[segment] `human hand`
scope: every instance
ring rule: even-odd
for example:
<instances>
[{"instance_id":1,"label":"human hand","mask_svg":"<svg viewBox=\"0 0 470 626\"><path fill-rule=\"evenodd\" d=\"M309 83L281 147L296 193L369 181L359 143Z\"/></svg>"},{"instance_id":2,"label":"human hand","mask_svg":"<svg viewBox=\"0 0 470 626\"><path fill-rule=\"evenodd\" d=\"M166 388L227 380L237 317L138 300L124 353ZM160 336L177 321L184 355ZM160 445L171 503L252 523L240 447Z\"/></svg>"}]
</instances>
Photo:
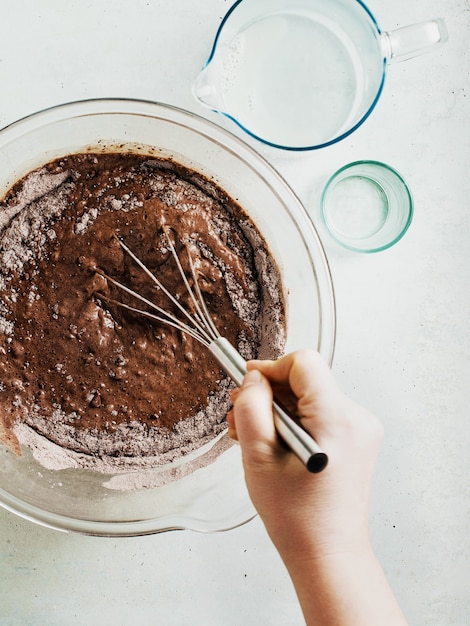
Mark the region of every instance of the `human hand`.
<instances>
[{"instance_id":1,"label":"human hand","mask_svg":"<svg viewBox=\"0 0 470 626\"><path fill-rule=\"evenodd\" d=\"M297 551L321 556L327 554L361 549L368 544L368 530L369 498L373 471L382 435L382 426L376 418L346 397L337 387L331 372L318 353L306 349L288 355L277 361L252 361L247 364L248 373L242 386L233 393L234 409L228 414L229 434L240 442L247 486L253 503L262 518L273 541L283 557ZM329 457L328 467L320 474L310 474L299 460L280 440L275 430L272 411L273 386L276 394L300 419L302 425L315 439Z\"/></svg>"},{"instance_id":2,"label":"human hand","mask_svg":"<svg viewBox=\"0 0 470 626\"><path fill-rule=\"evenodd\" d=\"M406 626L406 621L369 542L368 524L370 491L374 468L383 432L380 422L371 414L350 400L339 390L329 369L317 353L305 349L288 355L277 361L252 361L247 364L248 372L241 387L233 393L234 409L228 414L229 434L240 442L247 486L252 500L260 515L291 576L308 625L321 624L327 626ZM329 457L328 465L321 473L312 474L280 440L275 431L272 410L273 387L280 400L299 417L303 426L316 440Z\"/></svg>"}]
</instances>

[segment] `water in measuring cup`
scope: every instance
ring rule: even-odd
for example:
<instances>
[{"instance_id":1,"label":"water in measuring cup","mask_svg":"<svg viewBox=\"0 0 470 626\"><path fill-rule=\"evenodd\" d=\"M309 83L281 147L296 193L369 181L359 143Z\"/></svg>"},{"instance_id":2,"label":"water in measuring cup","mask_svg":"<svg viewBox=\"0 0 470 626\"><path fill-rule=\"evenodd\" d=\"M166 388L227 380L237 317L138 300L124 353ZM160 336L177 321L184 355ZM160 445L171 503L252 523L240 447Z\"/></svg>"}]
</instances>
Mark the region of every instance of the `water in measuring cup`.
<instances>
[{"instance_id":1,"label":"water in measuring cup","mask_svg":"<svg viewBox=\"0 0 470 626\"><path fill-rule=\"evenodd\" d=\"M350 128L351 122L357 117L364 88L364 76L359 56L348 36L336 24L316 14L290 12L270 15L252 23L237 35L228 46L221 65L222 78L219 83L225 111L232 115L241 125L260 138L275 144L292 147L301 147L317 145L328 141Z\"/></svg>"}]
</instances>

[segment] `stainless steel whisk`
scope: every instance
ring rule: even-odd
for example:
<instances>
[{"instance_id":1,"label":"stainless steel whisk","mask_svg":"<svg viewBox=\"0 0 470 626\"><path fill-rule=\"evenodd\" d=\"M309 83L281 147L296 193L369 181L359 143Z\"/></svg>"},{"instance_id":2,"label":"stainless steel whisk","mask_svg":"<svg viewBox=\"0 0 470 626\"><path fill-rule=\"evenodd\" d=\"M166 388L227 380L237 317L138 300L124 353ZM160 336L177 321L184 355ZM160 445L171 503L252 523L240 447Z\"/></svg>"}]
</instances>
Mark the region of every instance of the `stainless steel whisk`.
<instances>
[{"instance_id":1,"label":"stainless steel whisk","mask_svg":"<svg viewBox=\"0 0 470 626\"><path fill-rule=\"evenodd\" d=\"M172 326L194 338L208 349L228 375L240 386L246 373L246 362L235 347L219 333L208 310L200 289L195 268L189 249L187 249L189 264L193 287L189 283L171 238L168 233L168 229L163 229L168 245L196 311L191 314L132 251L116 236L120 246L159 288L178 309L186 321L180 319L130 288L97 269L100 274L117 287L151 308L155 313L143 310L114 300L117 305L160 322ZM273 403L273 412L276 431L284 442L297 456L311 473L321 472L327 466L328 458L315 441L302 427L296 419L275 399Z\"/></svg>"}]
</instances>

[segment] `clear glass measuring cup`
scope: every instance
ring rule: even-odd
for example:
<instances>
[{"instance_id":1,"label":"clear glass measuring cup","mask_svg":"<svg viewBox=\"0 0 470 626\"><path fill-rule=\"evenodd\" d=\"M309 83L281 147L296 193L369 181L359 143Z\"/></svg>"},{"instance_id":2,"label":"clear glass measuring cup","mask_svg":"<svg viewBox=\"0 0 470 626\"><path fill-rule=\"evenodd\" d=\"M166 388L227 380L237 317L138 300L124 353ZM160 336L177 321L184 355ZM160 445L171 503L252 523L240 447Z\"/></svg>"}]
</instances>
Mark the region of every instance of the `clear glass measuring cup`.
<instances>
[{"instance_id":1,"label":"clear glass measuring cup","mask_svg":"<svg viewBox=\"0 0 470 626\"><path fill-rule=\"evenodd\" d=\"M388 63L411 58L447 41L448 36L444 21L436 19L383 33L368 7L360 0L238 0L226 14L220 26L205 66L193 84L193 93L198 101L230 118L249 134L268 144L285 149L305 150L323 147L343 139L365 121L375 106L382 91Z\"/></svg>"}]
</instances>

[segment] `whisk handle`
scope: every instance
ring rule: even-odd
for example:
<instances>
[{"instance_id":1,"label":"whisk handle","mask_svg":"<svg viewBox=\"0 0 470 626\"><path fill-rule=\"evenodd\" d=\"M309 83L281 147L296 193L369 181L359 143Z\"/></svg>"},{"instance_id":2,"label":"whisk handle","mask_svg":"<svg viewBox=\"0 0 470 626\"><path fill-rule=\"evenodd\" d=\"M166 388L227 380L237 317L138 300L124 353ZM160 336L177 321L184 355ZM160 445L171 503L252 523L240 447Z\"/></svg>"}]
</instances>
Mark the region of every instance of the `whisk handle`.
<instances>
[{"instance_id":1,"label":"whisk handle","mask_svg":"<svg viewBox=\"0 0 470 626\"><path fill-rule=\"evenodd\" d=\"M315 473L321 472L327 465L328 457L320 448L316 442L280 402L274 399L273 405L274 421L277 432L286 444L298 457L310 472ZM242 385L243 378L246 373L246 362L240 354L226 338L221 337L211 342L209 346L210 351L222 367L238 386Z\"/></svg>"}]
</instances>

